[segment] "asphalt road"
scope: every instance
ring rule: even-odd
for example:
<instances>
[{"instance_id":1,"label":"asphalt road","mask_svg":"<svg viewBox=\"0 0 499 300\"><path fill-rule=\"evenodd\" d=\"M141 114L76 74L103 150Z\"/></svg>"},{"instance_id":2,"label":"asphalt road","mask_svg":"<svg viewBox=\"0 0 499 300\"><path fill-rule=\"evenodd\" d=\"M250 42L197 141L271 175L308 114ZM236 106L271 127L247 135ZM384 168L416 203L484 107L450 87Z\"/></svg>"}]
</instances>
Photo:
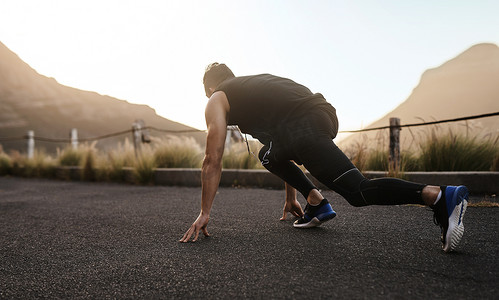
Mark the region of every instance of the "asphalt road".
<instances>
[{"instance_id":1,"label":"asphalt road","mask_svg":"<svg viewBox=\"0 0 499 300\"><path fill-rule=\"evenodd\" d=\"M378 206L354 208L333 192L325 192L339 216L319 228L307 230L293 229L291 219L279 222L284 192L277 190L222 188L217 195L209 227L212 238L201 237L198 242L185 244L177 242L199 213L200 188L152 187L111 184L57 181L0 177L0 299L65 298L189 299L206 298L226 299L230 298L285 299L311 298L370 299L498 299L499 208L470 207L465 216L465 234L456 252L448 254L441 251L439 227L433 224L431 210L415 206Z\"/></svg>"}]
</instances>

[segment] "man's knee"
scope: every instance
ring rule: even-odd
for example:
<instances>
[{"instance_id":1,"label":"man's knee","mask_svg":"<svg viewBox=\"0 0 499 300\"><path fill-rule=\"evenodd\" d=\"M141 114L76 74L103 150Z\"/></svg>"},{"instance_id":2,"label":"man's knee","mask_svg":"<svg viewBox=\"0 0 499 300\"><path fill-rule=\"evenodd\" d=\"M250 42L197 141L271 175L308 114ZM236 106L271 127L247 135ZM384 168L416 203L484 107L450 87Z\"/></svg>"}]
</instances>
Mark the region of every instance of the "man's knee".
<instances>
[{"instance_id":1,"label":"man's knee","mask_svg":"<svg viewBox=\"0 0 499 300\"><path fill-rule=\"evenodd\" d=\"M333 184L351 193L358 191L360 191L361 183L367 180L360 172L356 167L345 172L333 180Z\"/></svg>"},{"instance_id":2,"label":"man's knee","mask_svg":"<svg viewBox=\"0 0 499 300\"><path fill-rule=\"evenodd\" d=\"M341 194L352 206L359 207L369 205L365 199L362 192L369 180L362 175L358 169L354 168L347 171L334 180L334 190Z\"/></svg>"}]
</instances>

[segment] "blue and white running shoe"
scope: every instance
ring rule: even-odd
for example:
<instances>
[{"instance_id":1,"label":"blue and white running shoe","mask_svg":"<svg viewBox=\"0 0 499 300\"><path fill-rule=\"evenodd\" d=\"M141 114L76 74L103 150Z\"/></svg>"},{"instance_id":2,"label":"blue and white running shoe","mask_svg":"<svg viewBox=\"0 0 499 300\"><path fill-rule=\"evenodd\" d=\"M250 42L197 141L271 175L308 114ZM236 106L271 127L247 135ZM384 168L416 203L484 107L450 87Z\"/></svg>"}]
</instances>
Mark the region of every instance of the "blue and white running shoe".
<instances>
[{"instance_id":1,"label":"blue and white running shoe","mask_svg":"<svg viewBox=\"0 0 499 300\"><path fill-rule=\"evenodd\" d=\"M307 203L305 208L304 215L299 219L294 222L293 226L297 228L310 228L320 226L324 222L330 220L336 216L336 212L332 208L327 199L323 199L320 204L316 206L312 206Z\"/></svg>"},{"instance_id":2,"label":"blue and white running shoe","mask_svg":"<svg viewBox=\"0 0 499 300\"><path fill-rule=\"evenodd\" d=\"M466 186L448 186L441 188L442 192L442 197L432 209L434 210L434 222L441 227L441 234L442 248L446 253L455 249L463 236L464 230L463 218L467 207L469 193Z\"/></svg>"}]
</instances>

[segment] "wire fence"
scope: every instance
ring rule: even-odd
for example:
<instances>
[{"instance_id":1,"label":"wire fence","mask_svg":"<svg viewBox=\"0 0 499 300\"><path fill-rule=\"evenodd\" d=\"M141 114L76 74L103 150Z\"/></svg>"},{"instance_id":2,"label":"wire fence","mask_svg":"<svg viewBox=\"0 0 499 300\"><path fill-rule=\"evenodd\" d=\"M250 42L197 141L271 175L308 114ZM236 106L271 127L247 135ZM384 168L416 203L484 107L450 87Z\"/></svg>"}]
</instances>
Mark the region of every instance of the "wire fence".
<instances>
[{"instance_id":1,"label":"wire fence","mask_svg":"<svg viewBox=\"0 0 499 300\"><path fill-rule=\"evenodd\" d=\"M436 121L407 124L396 126L400 128L434 125L444 123L463 121L476 119L489 117L498 116L499 112L493 112L495 113L490 113L470 116ZM72 142L72 138L52 138L23 135L24 136L10 137L0 137L0 142L10 142L22 140L32 139L36 141L59 143L68 143ZM133 133L137 130L132 128L130 129L95 137L85 138L78 138L78 142L91 142ZM150 130L165 133L179 134L186 133L197 133L206 132L206 130L191 129L185 130L172 130L162 129L150 126L146 126L139 129L142 130ZM392 128L391 125L357 130L338 131L340 133L355 133L387 129Z\"/></svg>"},{"instance_id":2,"label":"wire fence","mask_svg":"<svg viewBox=\"0 0 499 300\"><path fill-rule=\"evenodd\" d=\"M490 113L471 116L456 118L436 121L426 122L407 124L397 126L397 127L402 128L411 127L422 126L433 125L437 124L453 122L469 120L490 117L499 115L499 112L493 112L495 113ZM378 127L358 130L342 131L339 132L341 133L353 133L371 131L377 130L388 129L392 127L390 126L380 126L382 127Z\"/></svg>"},{"instance_id":3,"label":"wire fence","mask_svg":"<svg viewBox=\"0 0 499 300\"><path fill-rule=\"evenodd\" d=\"M119 136L121 135L130 134L134 132L134 128L126 130L99 136L87 138L78 138L78 142L90 142ZM206 132L206 130L190 129L192 130L171 130L161 129L149 126L144 127L140 130L151 130L160 132L165 133L172 133L176 134L187 133ZM67 143L73 141L69 138L50 138L34 136L33 139L36 141L50 142L57 143ZM22 136L12 137L0 137L0 142L5 142L14 141L25 140L30 138L27 134Z\"/></svg>"}]
</instances>

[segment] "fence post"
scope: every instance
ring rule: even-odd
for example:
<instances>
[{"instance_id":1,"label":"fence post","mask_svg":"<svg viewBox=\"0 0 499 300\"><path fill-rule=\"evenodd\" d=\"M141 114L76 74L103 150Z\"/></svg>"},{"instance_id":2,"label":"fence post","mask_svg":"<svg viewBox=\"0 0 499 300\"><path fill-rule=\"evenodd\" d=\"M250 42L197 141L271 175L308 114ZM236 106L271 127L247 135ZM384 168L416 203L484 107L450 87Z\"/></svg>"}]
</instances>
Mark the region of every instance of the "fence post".
<instances>
[{"instance_id":1,"label":"fence post","mask_svg":"<svg viewBox=\"0 0 499 300\"><path fill-rule=\"evenodd\" d=\"M135 155L137 159L139 155L139 154L141 150L141 146L142 138L141 129L142 127L140 123L136 121L132 125L132 129L134 145Z\"/></svg>"},{"instance_id":2,"label":"fence post","mask_svg":"<svg viewBox=\"0 0 499 300\"><path fill-rule=\"evenodd\" d=\"M400 129L401 131L400 124L400 118L390 118L390 130L389 161L389 167L390 171L396 172L400 171Z\"/></svg>"},{"instance_id":3,"label":"fence post","mask_svg":"<svg viewBox=\"0 0 499 300\"><path fill-rule=\"evenodd\" d=\"M28 159L32 159L34 156L34 148L35 144L34 137L34 132L33 130L29 130L27 133L28 138L27 147L28 145L27 153Z\"/></svg>"},{"instance_id":4,"label":"fence post","mask_svg":"<svg viewBox=\"0 0 499 300\"><path fill-rule=\"evenodd\" d=\"M78 147L78 133L76 128L73 128L71 131L71 142L72 148L76 150Z\"/></svg>"},{"instance_id":5,"label":"fence post","mask_svg":"<svg viewBox=\"0 0 499 300\"><path fill-rule=\"evenodd\" d=\"M140 125L140 129L141 141L143 143L150 143L151 141L150 135L146 125L145 124L144 120L140 119L135 121Z\"/></svg>"}]
</instances>

